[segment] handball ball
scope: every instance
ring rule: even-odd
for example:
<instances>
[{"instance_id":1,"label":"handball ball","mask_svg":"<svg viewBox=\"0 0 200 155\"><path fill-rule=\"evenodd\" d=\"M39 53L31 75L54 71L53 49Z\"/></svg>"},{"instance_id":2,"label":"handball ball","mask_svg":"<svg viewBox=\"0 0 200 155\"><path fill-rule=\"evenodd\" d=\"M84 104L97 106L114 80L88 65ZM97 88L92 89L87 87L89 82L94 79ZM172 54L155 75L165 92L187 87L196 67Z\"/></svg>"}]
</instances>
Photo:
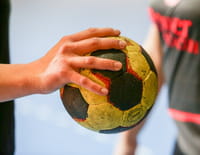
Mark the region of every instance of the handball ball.
<instances>
[{"instance_id":1,"label":"handball ball","mask_svg":"<svg viewBox=\"0 0 200 155\"><path fill-rule=\"evenodd\" d=\"M112 37L119 40L127 41L127 45L125 49L121 50L112 49L106 50L99 50L91 53L88 55L120 61L123 65L120 71L113 71L90 69L81 69L80 74L88 77L92 80L101 85L109 89L109 94L106 96L102 96L98 95L79 86L74 84L65 85L65 87L60 89L61 98L64 105L70 116L77 122L84 127L89 129L95 131L102 133L116 133L124 131L130 129L134 127L146 117L154 103L157 92L157 75L155 67L150 57L140 45L133 41L125 37Z\"/></svg>"}]
</instances>

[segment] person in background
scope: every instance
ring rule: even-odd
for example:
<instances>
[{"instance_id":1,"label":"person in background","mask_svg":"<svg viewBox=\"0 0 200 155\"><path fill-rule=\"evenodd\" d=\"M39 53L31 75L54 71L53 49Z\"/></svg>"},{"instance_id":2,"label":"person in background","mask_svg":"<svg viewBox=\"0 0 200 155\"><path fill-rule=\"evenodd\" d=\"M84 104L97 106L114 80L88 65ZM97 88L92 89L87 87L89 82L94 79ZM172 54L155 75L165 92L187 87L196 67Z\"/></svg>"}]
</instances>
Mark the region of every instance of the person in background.
<instances>
[{"instance_id":1,"label":"person in background","mask_svg":"<svg viewBox=\"0 0 200 155\"><path fill-rule=\"evenodd\" d=\"M108 95L108 90L87 78L79 74L79 68L91 68L111 70L115 71L120 69L122 65L121 62L89 56L82 56L88 53L100 49L111 49L109 48L121 49L125 48L126 44L125 42L110 38L107 36L119 36L120 32L121 31L110 28L92 28L70 35L62 37L60 41L54 46L41 58L27 64L9 64L9 19L10 5L9 0L1 0L0 3L0 103L0 155L10 155L14 154L14 142L15 138L14 131L14 102L12 99L32 94L45 94L50 93L62 87L68 83L75 83L100 95Z\"/></svg>"},{"instance_id":2,"label":"person in background","mask_svg":"<svg viewBox=\"0 0 200 155\"><path fill-rule=\"evenodd\" d=\"M200 155L200 52L199 48L200 38L200 0L150 0L149 12L152 22L148 36L144 44L144 48L148 51L154 62L158 72L159 84L159 89L165 81L168 86L169 102L169 113L176 125L178 130L177 137L173 153L175 155ZM134 155L137 147L137 136L145 121L144 121L137 126L137 127L123 133L122 133L114 153L116 155Z\"/></svg>"}]
</instances>

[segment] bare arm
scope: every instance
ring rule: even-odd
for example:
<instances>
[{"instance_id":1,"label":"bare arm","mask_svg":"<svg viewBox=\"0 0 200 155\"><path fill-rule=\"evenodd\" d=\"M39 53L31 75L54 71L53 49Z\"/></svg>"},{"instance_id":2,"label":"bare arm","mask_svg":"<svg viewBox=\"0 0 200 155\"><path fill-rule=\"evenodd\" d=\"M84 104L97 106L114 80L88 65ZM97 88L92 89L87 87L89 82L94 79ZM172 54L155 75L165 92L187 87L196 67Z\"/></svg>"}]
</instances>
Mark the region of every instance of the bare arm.
<instances>
[{"instance_id":1,"label":"bare arm","mask_svg":"<svg viewBox=\"0 0 200 155\"><path fill-rule=\"evenodd\" d=\"M81 68L94 68L98 69L119 70L121 67L121 63L113 60L108 60L100 58L89 56L82 56L88 53L100 49L108 49L112 48L119 49L123 49L126 45L126 43L118 40L104 37L111 36L118 36L120 33L120 31L109 28L90 28L90 29L71 35L63 37L53 48L48 51L46 55L39 59L33 62L26 64L0 64L0 102L31 94L35 94L37 93L42 94L49 93L58 89L65 85L67 83L74 83L101 95L106 95L108 92L108 90L97 84L85 77L79 74L78 71Z\"/></svg>"},{"instance_id":2,"label":"bare arm","mask_svg":"<svg viewBox=\"0 0 200 155\"><path fill-rule=\"evenodd\" d=\"M155 25L151 25L149 32L143 46L146 51L148 52L152 59L154 63L158 73L159 85L159 89L160 89L163 82L163 77L161 65L162 61L162 48L160 42L160 38L158 30L156 26ZM120 137L119 141L114 151L114 155L133 155L135 152L137 145L137 136L139 132L145 123L145 120L142 122L136 127L121 134Z\"/></svg>"},{"instance_id":3,"label":"bare arm","mask_svg":"<svg viewBox=\"0 0 200 155\"><path fill-rule=\"evenodd\" d=\"M158 76L158 87L159 89L158 88L159 91L164 81L164 78L162 69L162 65L163 53L161 43L159 32L156 26L152 24L151 26L148 34L143 46L144 48L148 53L151 57L157 70Z\"/></svg>"}]
</instances>

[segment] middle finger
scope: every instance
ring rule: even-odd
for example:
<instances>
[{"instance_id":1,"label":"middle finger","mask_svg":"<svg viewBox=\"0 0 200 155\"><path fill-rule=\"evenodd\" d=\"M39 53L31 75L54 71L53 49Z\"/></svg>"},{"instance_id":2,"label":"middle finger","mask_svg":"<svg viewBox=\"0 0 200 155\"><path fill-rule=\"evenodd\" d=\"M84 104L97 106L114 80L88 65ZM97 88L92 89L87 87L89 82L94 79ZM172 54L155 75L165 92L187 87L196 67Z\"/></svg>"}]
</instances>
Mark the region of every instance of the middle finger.
<instances>
[{"instance_id":1,"label":"middle finger","mask_svg":"<svg viewBox=\"0 0 200 155\"><path fill-rule=\"evenodd\" d=\"M84 68L93 69L91 68L95 69L106 70L110 70L117 71L121 69L122 65L119 61L117 61L109 59L99 58L92 56L77 56L73 58L71 58L71 60L72 64L71 62L72 67L77 68Z\"/></svg>"}]
</instances>

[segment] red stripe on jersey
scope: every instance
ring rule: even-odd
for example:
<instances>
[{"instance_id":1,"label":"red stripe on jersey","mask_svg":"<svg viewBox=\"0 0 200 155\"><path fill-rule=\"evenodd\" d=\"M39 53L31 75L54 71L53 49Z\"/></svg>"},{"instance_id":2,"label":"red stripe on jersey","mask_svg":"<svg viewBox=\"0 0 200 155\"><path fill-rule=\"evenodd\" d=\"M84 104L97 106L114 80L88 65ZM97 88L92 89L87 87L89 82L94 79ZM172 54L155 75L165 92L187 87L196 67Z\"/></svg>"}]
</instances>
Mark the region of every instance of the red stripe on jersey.
<instances>
[{"instance_id":1,"label":"red stripe on jersey","mask_svg":"<svg viewBox=\"0 0 200 155\"><path fill-rule=\"evenodd\" d=\"M187 122L191 123L200 124L200 114L196 114L187 112L180 111L175 109L170 108L169 110L168 108L168 111L171 117L176 120L182 122Z\"/></svg>"}]
</instances>

